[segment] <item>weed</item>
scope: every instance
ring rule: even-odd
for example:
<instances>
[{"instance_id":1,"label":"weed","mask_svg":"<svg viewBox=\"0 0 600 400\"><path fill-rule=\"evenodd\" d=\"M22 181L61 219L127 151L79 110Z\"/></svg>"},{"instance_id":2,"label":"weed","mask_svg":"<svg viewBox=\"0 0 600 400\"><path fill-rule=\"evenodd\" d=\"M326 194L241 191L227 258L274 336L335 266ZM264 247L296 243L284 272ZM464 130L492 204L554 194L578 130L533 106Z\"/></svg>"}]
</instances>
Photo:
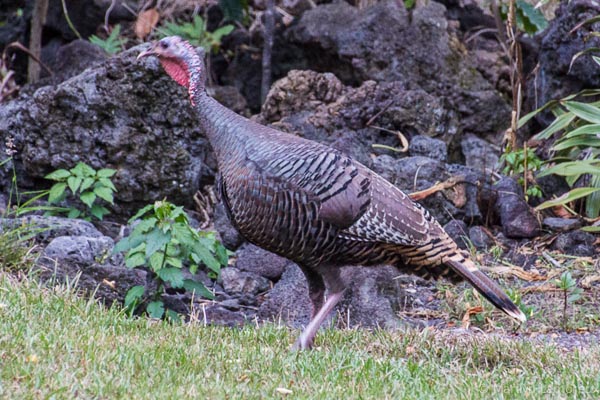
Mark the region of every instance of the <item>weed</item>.
<instances>
[{"instance_id":1,"label":"weed","mask_svg":"<svg viewBox=\"0 0 600 400\"><path fill-rule=\"evenodd\" d=\"M53 215L57 213L67 213L67 217L72 218L82 218L86 220L90 220L92 216L100 220L109 213L108 209L98 203L99 199L103 200L110 204L113 204L113 195L116 189L110 178L114 175L116 171L108 168L96 170L84 163L80 162L71 170L59 169L49 174L44 178L58 182L52 186L48 192L48 203L53 204L57 204L63 201L68 194L67 189L75 196L86 206L88 210L82 211L74 207L52 208L47 210L47 215Z\"/></svg>"},{"instance_id":2,"label":"weed","mask_svg":"<svg viewBox=\"0 0 600 400\"><path fill-rule=\"evenodd\" d=\"M178 207L166 201L158 201L139 210L128 222L132 223L141 218L130 235L122 239L115 247L114 252L126 252L125 261L128 268L147 266L156 274L158 289L151 301L146 304L145 309L151 318L162 318L166 315L168 319L177 320L178 316L173 310L165 310L164 302L160 299L164 290L164 284L168 283L172 288L181 288L207 298L214 298L212 294L202 283L189 279L184 279L182 269L185 263L189 264L189 269L192 274L196 273L201 263L207 266L212 273L213 279L218 276L221 266L227 265L228 254L224 247L217 241L213 233L195 231L189 224L188 217L182 207ZM127 292L125 304L132 314L144 301L145 288L141 286L134 286Z\"/></svg>"},{"instance_id":3,"label":"weed","mask_svg":"<svg viewBox=\"0 0 600 400\"><path fill-rule=\"evenodd\" d=\"M177 35L188 41L191 45L203 47L207 51L218 52L223 37L231 33L234 29L234 25L226 25L219 28L213 32L209 32L206 28L206 22L198 15L194 15L192 22L167 22L161 30L162 37Z\"/></svg>"},{"instance_id":4,"label":"weed","mask_svg":"<svg viewBox=\"0 0 600 400\"><path fill-rule=\"evenodd\" d=\"M127 40L120 37L121 30L121 26L117 23L112 29L109 35L106 39L102 39L95 35L91 35L89 39L90 42L102 48L107 54L113 55L121 51Z\"/></svg>"},{"instance_id":5,"label":"weed","mask_svg":"<svg viewBox=\"0 0 600 400\"><path fill-rule=\"evenodd\" d=\"M567 309L568 305L573 303L580 299L581 299L583 291L581 288L577 287L577 283L575 279L573 279L569 271L564 271L561 275L560 279L555 280L555 283L559 289L563 292L563 329L567 330L568 326L567 325L568 320L567 317Z\"/></svg>"},{"instance_id":6,"label":"weed","mask_svg":"<svg viewBox=\"0 0 600 400\"><path fill-rule=\"evenodd\" d=\"M541 197L542 193L540 187L536 184L532 185L528 183L533 180L531 173L539 170L542 165L542 160L536 155L534 151L526 147L527 148L506 152L500 156L500 161L504 166L502 173L505 175L519 175L518 182L521 186L523 186L526 198L533 197Z\"/></svg>"}]
</instances>

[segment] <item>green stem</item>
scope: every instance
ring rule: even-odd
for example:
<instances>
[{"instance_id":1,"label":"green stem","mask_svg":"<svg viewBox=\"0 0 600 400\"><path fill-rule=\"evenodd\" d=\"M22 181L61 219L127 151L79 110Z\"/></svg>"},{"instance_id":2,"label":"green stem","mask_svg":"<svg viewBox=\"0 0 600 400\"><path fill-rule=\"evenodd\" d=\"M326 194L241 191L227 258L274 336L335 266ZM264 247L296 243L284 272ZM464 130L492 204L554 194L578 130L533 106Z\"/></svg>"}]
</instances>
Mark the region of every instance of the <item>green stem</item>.
<instances>
[{"instance_id":1,"label":"green stem","mask_svg":"<svg viewBox=\"0 0 600 400\"><path fill-rule=\"evenodd\" d=\"M65 0L61 0L63 12L67 23L70 28L74 34L79 38L77 39L82 39L82 37L75 27L70 18L66 7L66 3Z\"/></svg>"}]
</instances>

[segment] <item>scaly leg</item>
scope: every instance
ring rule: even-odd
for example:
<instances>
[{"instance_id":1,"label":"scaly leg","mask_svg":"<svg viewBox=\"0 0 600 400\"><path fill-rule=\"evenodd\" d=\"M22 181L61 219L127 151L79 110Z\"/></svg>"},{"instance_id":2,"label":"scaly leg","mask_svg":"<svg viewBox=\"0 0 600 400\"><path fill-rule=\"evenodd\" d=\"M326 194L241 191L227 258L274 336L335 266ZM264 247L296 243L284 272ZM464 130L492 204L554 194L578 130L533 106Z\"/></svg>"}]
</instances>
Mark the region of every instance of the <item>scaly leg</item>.
<instances>
[{"instance_id":1,"label":"scaly leg","mask_svg":"<svg viewBox=\"0 0 600 400\"><path fill-rule=\"evenodd\" d=\"M293 350L304 350L311 349L313 344L314 338L318 330L326 318L342 297L345 290L330 294L323 305L303 331L294 345Z\"/></svg>"}]
</instances>

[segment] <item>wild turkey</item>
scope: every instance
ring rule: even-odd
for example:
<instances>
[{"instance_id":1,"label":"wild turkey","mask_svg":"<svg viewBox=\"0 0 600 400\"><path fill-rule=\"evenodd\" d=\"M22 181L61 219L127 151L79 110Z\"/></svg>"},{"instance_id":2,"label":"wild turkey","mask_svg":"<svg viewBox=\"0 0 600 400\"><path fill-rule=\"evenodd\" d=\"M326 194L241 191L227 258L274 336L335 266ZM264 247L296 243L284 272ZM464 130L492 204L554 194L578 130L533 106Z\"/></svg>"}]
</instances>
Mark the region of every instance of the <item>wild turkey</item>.
<instances>
[{"instance_id":1,"label":"wild turkey","mask_svg":"<svg viewBox=\"0 0 600 400\"><path fill-rule=\"evenodd\" d=\"M476 267L466 252L462 251L427 211L390 183L358 162L330 147L263 126L236 114L209 97L205 90L205 71L203 62L191 45L177 36L163 38L137 57L156 55L167 73L177 82L188 89L191 102L216 154L221 175L219 191L233 223L248 241L296 262L305 274L313 307L313 317L296 342L295 347L302 349L311 348L316 331L343 295L344 286L339 274L339 267L351 265L365 266L379 264L391 264L406 272L429 278L445 277L455 281L465 279L494 305L518 321L525 322L525 316L500 288ZM326 286L329 292L325 302Z\"/></svg>"}]
</instances>

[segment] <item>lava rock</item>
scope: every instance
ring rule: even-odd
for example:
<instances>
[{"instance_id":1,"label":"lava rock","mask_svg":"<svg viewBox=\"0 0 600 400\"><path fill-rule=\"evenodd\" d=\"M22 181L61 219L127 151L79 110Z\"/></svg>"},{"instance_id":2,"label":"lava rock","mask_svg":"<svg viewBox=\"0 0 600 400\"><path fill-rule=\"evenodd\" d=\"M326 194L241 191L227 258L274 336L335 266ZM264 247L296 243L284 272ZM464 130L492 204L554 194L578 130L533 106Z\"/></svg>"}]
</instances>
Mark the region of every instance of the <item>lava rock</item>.
<instances>
[{"instance_id":1,"label":"lava rock","mask_svg":"<svg viewBox=\"0 0 600 400\"><path fill-rule=\"evenodd\" d=\"M30 232L34 232L37 240L46 244L55 238L63 236L78 236L92 238L99 238L103 237L102 233L97 230L92 223L83 220L67 218L31 215L13 219L0 219L0 229L5 226L11 228L25 226Z\"/></svg>"},{"instance_id":2,"label":"lava rock","mask_svg":"<svg viewBox=\"0 0 600 400\"><path fill-rule=\"evenodd\" d=\"M236 252L237 261L235 266L240 270L250 272L261 276L271 280L278 280L281 276L290 262L290 261L273 253L267 251L252 244L247 244Z\"/></svg>"},{"instance_id":3,"label":"lava rock","mask_svg":"<svg viewBox=\"0 0 600 400\"><path fill-rule=\"evenodd\" d=\"M224 290L229 294L233 295L238 294L248 294L255 295L259 293L267 291L270 287L269 281L265 278L254 273L242 271L234 267L228 267L221 270L219 281L222 285Z\"/></svg>"},{"instance_id":4,"label":"lava rock","mask_svg":"<svg viewBox=\"0 0 600 400\"><path fill-rule=\"evenodd\" d=\"M561 218L551 217L547 217L542 220L543 226L553 231L560 232L564 232L573 230L581 227L581 221L577 219Z\"/></svg>"},{"instance_id":5,"label":"lava rock","mask_svg":"<svg viewBox=\"0 0 600 400\"><path fill-rule=\"evenodd\" d=\"M110 305L116 301L123 302L127 291L133 286L138 285L147 286L147 272L140 269L128 269L122 265L122 255L110 255L114 244L113 239L106 237L60 236L53 239L44 250L36 265L39 275L42 280L58 279L60 281L68 280L72 282L77 282L77 288L102 300L105 304Z\"/></svg>"},{"instance_id":6,"label":"lava rock","mask_svg":"<svg viewBox=\"0 0 600 400\"><path fill-rule=\"evenodd\" d=\"M461 149L467 166L484 173L486 169L493 169L498 164L499 156L498 157L499 149L494 147L492 144L472 134L466 134L461 141Z\"/></svg>"},{"instance_id":7,"label":"lava rock","mask_svg":"<svg viewBox=\"0 0 600 400\"><path fill-rule=\"evenodd\" d=\"M471 242L474 247L480 250L485 250L493 246L494 242L489 236L483 227L479 226L474 226L469 229L469 238Z\"/></svg>"},{"instance_id":8,"label":"lava rock","mask_svg":"<svg viewBox=\"0 0 600 400\"><path fill-rule=\"evenodd\" d=\"M114 211L130 215L141 206L162 198L178 199L179 204L192 207L193 196L204 180L214 180L216 161L188 99L186 91L166 75L155 58L149 58L137 61L136 57L146 46L142 45L126 51L58 85L41 87L31 96L25 95L0 107L0 151L4 151L5 142L9 137L13 137L17 152L13 158L20 187L24 189L40 189L39 179L54 170L61 168L71 168L79 161L85 162L96 169L112 167L118 171L112 180L116 187ZM0 191L9 191L12 174L12 162L0 167Z\"/></svg>"},{"instance_id":9,"label":"lava rock","mask_svg":"<svg viewBox=\"0 0 600 400\"><path fill-rule=\"evenodd\" d=\"M447 149L446 145L442 140L436 139L421 135L419 135L412 138L409 145L409 154L412 156L421 156L428 157L437 161L446 162L447 158Z\"/></svg>"},{"instance_id":10,"label":"lava rock","mask_svg":"<svg viewBox=\"0 0 600 400\"><path fill-rule=\"evenodd\" d=\"M577 230L559 234L555 241L553 241L552 248L566 254L584 257L591 257L600 254L594 247L594 245L596 238L593 234Z\"/></svg>"},{"instance_id":11,"label":"lava rock","mask_svg":"<svg viewBox=\"0 0 600 400\"><path fill-rule=\"evenodd\" d=\"M443 226L443 227L446 232L450 237L454 239L458 246L462 249L469 250L470 245L467 239L468 237L468 228L465 222L460 220L452 220Z\"/></svg>"},{"instance_id":12,"label":"lava rock","mask_svg":"<svg viewBox=\"0 0 600 400\"><path fill-rule=\"evenodd\" d=\"M510 238L531 238L537 236L540 232L540 228L539 223L534 213L524 199L524 195L521 186L513 179L508 177L504 177L494 185L494 189L497 193L496 210L499 215L504 234Z\"/></svg>"},{"instance_id":13,"label":"lava rock","mask_svg":"<svg viewBox=\"0 0 600 400\"><path fill-rule=\"evenodd\" d=\"M281 278L267 294L265 300L260 306L258 313L259 318L263 320L277 321L282 319L287 322L290 326L297 328L303 327L309 322L312 311L312 304L308 295L308 288L306 279L300 268L296 264L290 263L286 269Z\"/></svg>"},{"instance_id":14,"label":"lava rock","mask_svg":"<svg viewBox=\"0 0 600 400\"><path fill-rule=\"evenodd\" d=\"M87 68L96 66L107 59L108 55L98 46L86 40L79 39L62 46L54 52L55 56L52 60L47 60L50 68L56 73L48 80L53 84L58 84L81 73Z\"/></svg>"},{"instance_id":15,"label":"lava rock","mask_svg":"<svg viewBox=\"0 0 600 400\"><path fill-rule=\"evenodd\" d=\"M244 241L244 239L232 223L223 204L219 202L214 209L213 220L215 230L219 233L222 244L230 250L236 250Z\"/></svg>"}]
</instances>

